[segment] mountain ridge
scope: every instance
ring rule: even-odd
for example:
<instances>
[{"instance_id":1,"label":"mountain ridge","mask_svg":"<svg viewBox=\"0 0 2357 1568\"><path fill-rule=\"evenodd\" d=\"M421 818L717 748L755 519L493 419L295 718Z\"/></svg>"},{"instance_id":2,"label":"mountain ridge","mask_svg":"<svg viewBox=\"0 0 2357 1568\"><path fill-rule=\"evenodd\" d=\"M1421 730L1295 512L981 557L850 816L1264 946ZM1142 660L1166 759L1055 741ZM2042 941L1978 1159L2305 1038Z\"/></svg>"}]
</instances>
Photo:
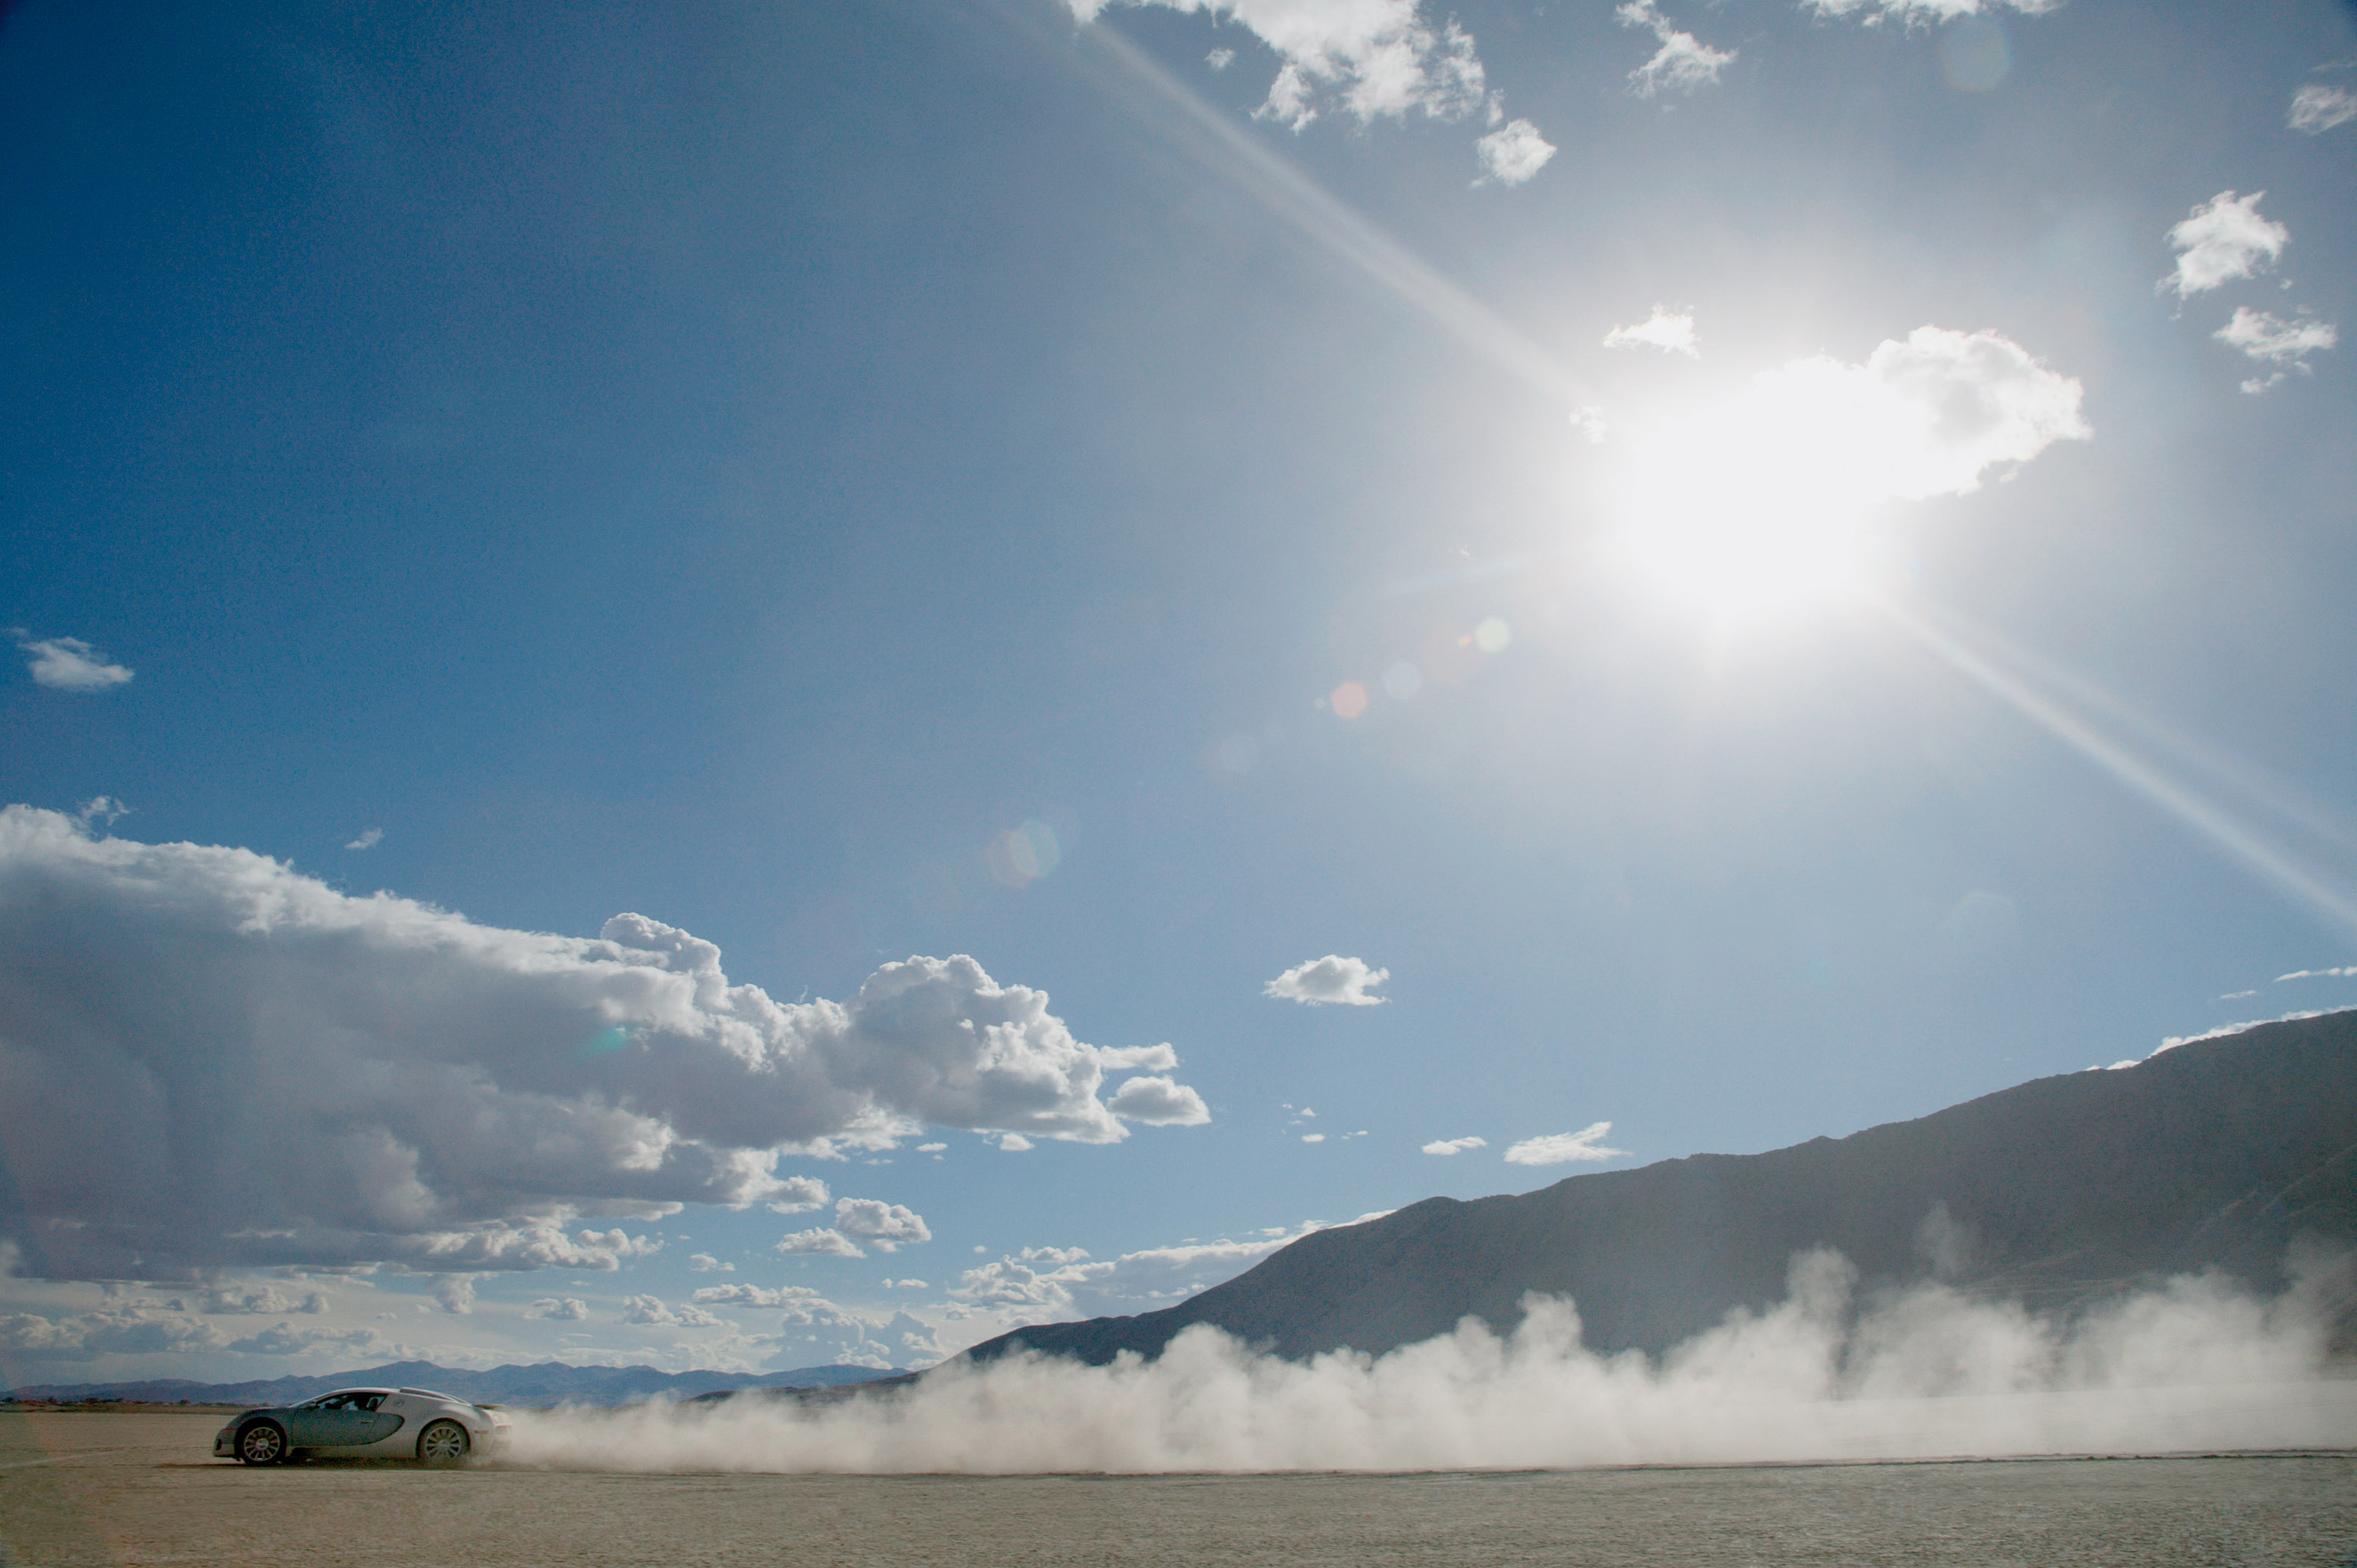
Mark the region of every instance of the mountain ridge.
<instances>
[{"instance_id":1,"label":"mountain ridge","mask_svg":"<svg viewBox=\"0 0 2357 1568\"><path fill-rule=\"evenodd\" d=\"M1372 1221L1312 1232L1233 1279L1157 1313L1021 1327L968 1350L983 1362L1021 1348L1103 1365L1124 1350L1152 1357L1186 1326L1211 1323L1257 1348L1295 1358L1342 1348L1377 1354L1448 1331L1469 1315L1510 1331L1527 1291L1575 1300L1593 1349L1662 1352L1739 1309L1762 1310L1782 1297L1792 1255L1831 1246L1857 1267L1864 1292L1932 1279L2050 1311L2071 1312L2171 1274L2218 1267L2267 1291L2282 1285L2287 1251L2307 1237L2344 1251L2357 1247L2357 1011L2266 1025L2166 1049L2130 1068L2042 1078L1910 1120L1751 1155L1696 1155L1628 1170L1580 1174L1532 1192L1465 1200L1430 1197Z\"/></svg>"}]
</instances>

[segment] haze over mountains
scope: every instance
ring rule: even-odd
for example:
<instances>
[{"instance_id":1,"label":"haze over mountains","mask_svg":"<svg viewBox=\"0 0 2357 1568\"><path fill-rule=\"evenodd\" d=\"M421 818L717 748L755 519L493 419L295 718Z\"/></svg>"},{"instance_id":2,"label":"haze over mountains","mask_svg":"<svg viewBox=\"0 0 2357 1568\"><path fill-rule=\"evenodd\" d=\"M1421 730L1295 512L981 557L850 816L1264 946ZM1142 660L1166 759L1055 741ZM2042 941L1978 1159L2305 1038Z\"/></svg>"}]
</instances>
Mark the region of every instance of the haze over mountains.
<instances>
[{"instance_id":1,"label":"haze over mountains","mask_svg":"<svg viewBox=\"0 0 2357 1568\"><path fill-rule=\"evenodd\" d=\"M898 1376L894 1369L831 1365L756 1374L700 1370L669 1374L650 1367L575 1367L558 1362L506 1365L484 1370L447 1368L427 1361L404 1361L360 1370L226 1383L161 1380L100 1384L25 1386L11 1391L17 1399L113 1400L267 1406L296 1402L337 1389L353 1387L420 1387L488 1403L549 1406L563 1403L617 1405L655 1398L690 1398L720 1389L837 1387Z\"/></svg>"},{"instance_id":2,"label":"haze over mountains","mask_svg":"<svg viewBox=\"0 0 2357 1568\"><path fill-rule=\"evenodd\" d=\"M1024 1327L968 1352L988 1361L1019 1346L1101 1365L1127 1349L1153 1358L1185 1326L1205 1322L1286 1358L1343 1347L1377 1354L1448 1331L1469 1314L1505 1332L1521 1321L1525 1292L1574 1298L1591 1349L1663 1351L1741 1308L1762 1309L1783 1298L1792 1256L1822 1246L1837 1250L1857 1269L1860 1295L1934 1279L1974 1294L2064 1313L2183 1273L2218 1267L2265 1291L2281 1287L2296 1248L2345 1254L2357 1244L2357 1012L2264 1026L2168 1049L2134 1067L2041 1079L1921 1118L1751 1156L1698 1155L1634 1169L1577 1176L1534 1192L1466 1202L1436 1197L1367 1223L1316 1232L1177 1306L1142 1316Z\"/></svg>"}]
</instances>

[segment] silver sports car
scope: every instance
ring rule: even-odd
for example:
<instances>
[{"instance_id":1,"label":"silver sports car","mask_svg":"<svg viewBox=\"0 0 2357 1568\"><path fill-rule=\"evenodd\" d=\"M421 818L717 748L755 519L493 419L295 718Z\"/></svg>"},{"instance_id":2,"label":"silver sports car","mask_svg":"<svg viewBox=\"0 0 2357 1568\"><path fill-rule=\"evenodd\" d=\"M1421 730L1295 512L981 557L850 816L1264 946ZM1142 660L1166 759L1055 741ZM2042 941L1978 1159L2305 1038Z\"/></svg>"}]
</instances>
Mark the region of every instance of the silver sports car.
<instances>
[{"instance_id":1,"label":"silver sports car","mask_svg":"<svg viewBox=\"0 0 2357 1568\"><path fill-rule=\"evenodd\" d=\"M251 1410L239 1414L216 1434L214 1455L261 1466L307 1455L414 1457L433 1466L457 1466L472 1455L496 1448L506 1435L509 1421L500 1412L432 1391L405 1389L344 1389L285 1408Z\"/></svg>"}]
</instances>

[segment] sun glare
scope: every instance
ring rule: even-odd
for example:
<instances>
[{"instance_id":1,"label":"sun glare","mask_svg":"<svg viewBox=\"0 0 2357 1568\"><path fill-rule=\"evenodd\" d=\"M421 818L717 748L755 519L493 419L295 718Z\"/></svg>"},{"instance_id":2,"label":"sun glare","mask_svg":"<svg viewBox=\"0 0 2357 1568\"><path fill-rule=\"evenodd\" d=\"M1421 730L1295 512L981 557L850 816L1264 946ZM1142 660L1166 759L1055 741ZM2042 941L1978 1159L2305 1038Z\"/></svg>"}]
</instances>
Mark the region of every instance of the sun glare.
<instances>
[{"instance_id":1,"label":"sun glare","mask_svg":"<svg viewBox=\"0 0 2357 1568\"><path fill-rule=\"evenodd\" d=\"M1669 415L1637 440L1624 465L1611 502L1613 554L1637 585L1722 626L1787 617L1846 598L1858 587L1867 566L1869 511L1891 492L1879 454L1910 446L1911 433L1891 428L1898 410L1848 376L1799 373L1796 367L1722 401Z\"/></svg>"}]
</instances>

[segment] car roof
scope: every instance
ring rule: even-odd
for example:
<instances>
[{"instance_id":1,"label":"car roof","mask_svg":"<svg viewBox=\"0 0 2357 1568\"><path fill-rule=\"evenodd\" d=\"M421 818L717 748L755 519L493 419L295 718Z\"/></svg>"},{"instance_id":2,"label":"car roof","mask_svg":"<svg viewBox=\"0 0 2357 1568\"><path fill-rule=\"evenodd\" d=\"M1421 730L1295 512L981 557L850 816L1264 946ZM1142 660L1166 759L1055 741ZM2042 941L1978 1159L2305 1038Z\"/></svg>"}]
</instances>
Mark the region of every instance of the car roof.
<instances>
[{"instance_id":1,"label":"car roof","mask_svg":"<svg viewBox=\"0 0 2357 1568\"><path fill-rule=\"evenodd\" d=\"M395 1391L380 1387L362 1386L335 1390L327 1394L313 1397L324 1398L345 1394L390 1394Z\"/></svg>"},{"instance_id":2,"label":"car roof","mask_svg":"<svg viewBox=\"0 0 2357 1568\"><path fill-rule=\"evenodd\" d=\"M467 1402L448 1394L424 1389L404 1387L399 1390L401 1393L415 1395L455 1402Z\"/></svg>"}]
</instances>

